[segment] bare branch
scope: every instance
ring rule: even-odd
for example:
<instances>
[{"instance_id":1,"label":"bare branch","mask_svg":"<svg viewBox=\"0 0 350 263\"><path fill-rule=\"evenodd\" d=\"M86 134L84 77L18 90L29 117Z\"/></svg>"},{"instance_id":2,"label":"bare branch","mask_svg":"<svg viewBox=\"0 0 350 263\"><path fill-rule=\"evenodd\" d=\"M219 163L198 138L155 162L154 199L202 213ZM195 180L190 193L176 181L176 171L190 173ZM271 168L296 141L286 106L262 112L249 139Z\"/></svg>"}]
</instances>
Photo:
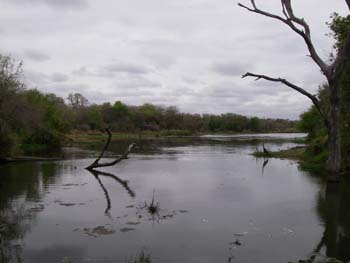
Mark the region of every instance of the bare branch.
<instances>
[{"instance_id":1,"label":"bare branch","mask_svg":"<svg viewBox=\"0 0 350 263\"><path fill-rule=\"evenodd\" d=\"M253 8L249 8L249 7L240 3L238 3L238 7L239 6L246 9L251 12L257 13L265 16L280 20L281 21L287 24L287 19L284 19L283 17L269 13L257 8L255 2L256 1L251 1L253 6Z\"/></svg>"},{"instance_id":2,"label":"bare branch","mask_svg":"<svg viewBox=\"0 0 350 263\"><path fill-rule=\"evenodd\" d=\"M251 0L252 6L253 7L249 7L240 3L238 3L239 6L251 12L257 13L280 21L287 25L295 32L303 38L306 44L310 54L310 56L313 60L319 67L323 73L327 78L327 79L331 79L330 66L325 63L318 54L312 42L311 38L311 34L309 26L304 19L299 18L295 16L291 4L291 0L281 0L283 14L285 15L285 18L262 10L257 7L254 0ZM296 26L302 26L303 30L302 30ZM350 2L350 0L346 0L346 1Z\"/></svg>"},{"instance_id":3,"label":"bare branch","mask_svg":"<svg viewBox=\"0 0 350 263\"><path fill-rule=\"evenodd\" d=\"M95 168L102 167L112 166L120 162L125 159L127 159L128 155L136 144L134 143L130 144L126 151L120 156L113 161L112 162L100 163L99 162L103 156L109 145L111 141L112 133L110 132L110 128L105 129L105 130L108 135L108 138L100 154L94 162L86 168L86 169L90 170Z\"/></svg>"},{"instance_id":4,"label":"bare branch","mask_svg":"<svg viewBox=\"0 0 350 263\"><path fill-rule=\"evenodd\" d=\"M100 154L94 162L95 163L97 164L103 156L105 152L108 148L109 144L110 144L112 135L110 129L110 127L109 127L105 129L105 131L108 135L108 138L106 143Z\"/></svg>"},{"instance_id":5,"label":"bare branch","mask_svg":"<svg viewBox=\"0 0 350 263\"><path fill-rule=\"evenodd\" d=\"M326 116L322 110L321 107L320 103L317 97L308 92L302 88L282 78L275 78L264 75L256 74L248 72L242 76L242 78L251 77L255 77L257 81L258 80L263 79L274 82L280 82L307 97L311 100L320 114L324 121L326 125L327 127L328 125L328 120Z\"/></svg>"},{"instance_id":6,"label":"bare branch","mask_svg":"<svg viewBox=\"0 0 350 263\"><path fill-rule=\"evenodd\" d=\"M311 34L309 26L305 21L304 19L296 17L294 14L294 12L291 4L291 0L281 0L281 2L284 7L285 13L287 13L287 15L286 15L289 19L290 20L303 27L305 34L309 39L311 36Z\"/></svg>"},{"instance_id":7,"label":"bare branch","mask_svg":"<svg viewBox=\"0 0 350 263\"><path fill-rule=\"evenodd\" d=\"M350 0L345 0L347 5L350 11Z\"/></svg>"}]
</instances>

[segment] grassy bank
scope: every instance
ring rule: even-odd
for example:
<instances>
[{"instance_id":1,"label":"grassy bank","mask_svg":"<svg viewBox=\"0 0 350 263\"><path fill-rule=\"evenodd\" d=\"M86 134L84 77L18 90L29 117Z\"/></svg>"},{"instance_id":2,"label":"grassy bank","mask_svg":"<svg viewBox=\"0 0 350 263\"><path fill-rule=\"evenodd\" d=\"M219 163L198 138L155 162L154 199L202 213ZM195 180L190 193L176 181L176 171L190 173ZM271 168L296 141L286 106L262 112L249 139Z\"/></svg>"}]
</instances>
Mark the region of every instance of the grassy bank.
<instances>
[{"instance_id":1,"label":"grassy bank","mask_svg":"<svg viewBox=\"0 0 350 263\"><path fill-rule=\"evenodd\" d=\"M320 174L324 173L327 156L327 152L323 149L325 148L319 145L321 144L314 143L310 143L305 146L298 146L290 148L285 150L277 151L271 151L267 154L263 152L258 151L253 153L253 156L260 158L275 158L295 160L300 164L300 168L306 171L315 172Z\"/></svg>"},{"instance_id":2,"label":"grassy bank","mask_svg":"<svg viewBox=\"0 0 350 263\"><path fill-rule=\"evenodd\" d=\"M112 132L112 141L125 140L153 139L160 138L172 137L191 136L200 135L189 131L183 130L164 130L162 131L144 131L136 133L130 133ZM94 144L106 141L106 133L98 131L91 131L87 132L81 131L74 131L67 135L66 136L65 145L78 144Z\"/></svg>"},{"instance_id":3,"label":"grassy bank","mask_svg":"<svg viewBox=\"0 0 350 263\"><path fill-rule=\"evenodd\" d=\"M301 161L304 159L306 148L305 146L299 146L284 150L272 152L270 152L267 154L263 152L255 152L252 154L256 157L275 158L288 159L292 159Z\"/></svg>"}]
</instances>

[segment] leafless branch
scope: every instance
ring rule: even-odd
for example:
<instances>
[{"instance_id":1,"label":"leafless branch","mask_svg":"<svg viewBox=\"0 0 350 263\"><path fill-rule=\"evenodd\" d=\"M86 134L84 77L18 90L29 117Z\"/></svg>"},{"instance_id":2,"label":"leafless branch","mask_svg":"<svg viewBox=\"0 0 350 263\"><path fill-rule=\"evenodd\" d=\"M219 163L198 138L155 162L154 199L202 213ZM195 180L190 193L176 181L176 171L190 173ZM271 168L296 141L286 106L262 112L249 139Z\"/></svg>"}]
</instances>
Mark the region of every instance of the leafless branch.
<instances>
[{"instance_id":1,"label":"leafless branch","mask_svg":"<svg viewBox=\"0 0 350 263\"><path fill-rule=\"evenodd\" d=\"M106 150L107 150L110 143L111 142L112 134L110 130L110 128L106 128L105 131L108 135L108 138L100 154L94 162L87 167L85 168L89 170L100 167L105 167L112 166L120 162L125 159L127 159L128 155L132 150L135 145L135 143L130 144L126 151L120 156L113 161L111 162L101 163L99 162L104 155Z\"/></svg>"},{"instance_id":2,"label":"leafless branch","mask_svg":"<svg viewBox=\"0 0 350 263\"><path fill-rule=\"evenodd\" d=\"M251 77L255 77L257 81L258 80L263 79L274 82L280 82L307 97L311 100L322 117L326 125L328 126L328 120L325 113L324 113L322 109L319 101L318 98L302 88L292 83L285 79L281 78L275 78L264 75L247 72L247 73L242 76L242 78Z\"/></svg>"},{"instance_id":3,"label":"leafless branch","mask_svg":"<svg viewBox=\"0 0 350 263\"><path fill-rule=\"evenodd\" d=\"M347 5L350 11L350 0L345 0Z\"/></svg>"},{"instance_id":4,"label":"leafless branch","mask_svg":"<svg viewBox=\"0 0 350 263\"><path fill-rule=\"evenodd\" d=\"M309 50L310 56L319 67L325 76L329 79L331 78L330 66L326 64L318 54L312 42L311 38L311 34L309 26L305 21L305 20L296 16L295 15L291 5L291 0L281 0L282 8L283 13L285 17L283 17L264 11L260 9L256 6L255 0L251 0L252 7L249 7L240 3L238 5L243 8L251 12L257 13L280 21L287 25L295 32L303 38ZM349 2L350 0L345 0Z\"/></svg>"}]
</instances>

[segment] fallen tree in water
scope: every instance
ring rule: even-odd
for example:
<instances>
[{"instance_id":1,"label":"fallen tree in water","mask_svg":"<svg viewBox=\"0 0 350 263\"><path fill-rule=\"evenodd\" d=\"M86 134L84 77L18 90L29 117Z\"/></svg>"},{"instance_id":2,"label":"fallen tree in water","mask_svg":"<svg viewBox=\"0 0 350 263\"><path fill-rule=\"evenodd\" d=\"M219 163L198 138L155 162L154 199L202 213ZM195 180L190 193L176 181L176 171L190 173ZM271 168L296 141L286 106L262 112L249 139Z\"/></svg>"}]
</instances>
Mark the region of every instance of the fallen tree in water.
<instances>
[{"instance_id":1,"label":"fallen tree in water","mask_svg":"<svg viewBox=\"0 0 350 263\"><path fill-rule=\"evenodd\" d=\"M134 143L130 144L124 153L120 156L114 160L110 162L100 163L101 157L102 159L104 155L106 150L107 150L111 141L112 135L111 130L110 132L110 127L109 127L105 129L105 131L108 135L108 138L100 154L93 163L86 167L87 170L92 170L96 168L103 167L113 166L123 160L128 158L128 154L132 151L133 147L137 144Z\"/></svg>"}]
</instances>

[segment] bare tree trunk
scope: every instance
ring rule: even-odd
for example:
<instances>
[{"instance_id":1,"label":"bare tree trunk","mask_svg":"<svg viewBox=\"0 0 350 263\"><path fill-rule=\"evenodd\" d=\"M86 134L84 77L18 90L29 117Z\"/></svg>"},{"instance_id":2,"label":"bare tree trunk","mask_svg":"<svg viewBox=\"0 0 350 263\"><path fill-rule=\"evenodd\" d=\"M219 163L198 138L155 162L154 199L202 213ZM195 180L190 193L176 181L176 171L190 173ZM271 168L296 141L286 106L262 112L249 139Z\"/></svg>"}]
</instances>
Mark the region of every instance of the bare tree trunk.
<instances>
[{"instance_id":1,"label":"bare tree trunk","mask_svg":"<svg viewBox=\"0 0 350 263\"><path fill-rule=\"evenodd\" d=\"M340 121L340 110L339 101L335 98L331 98L331 104L333 104L330 110L330 116L329 120L330 124L328 128L328 152L327 169L329 173L329 178L328 176L329 181L335 181L339 180L339 175L341 168L341 156Z\"/></svg>"},{"instance_id":2,"label":"bare tree trunk","mask_svg":"<svg viewBox=\"0 0 350 263\"><path fill-rule=\"evenodd\" d=\"M338 50L336 57L332 63L328 63L321 58L313 44L309 24L302 18L300 18L295 15L292 7L291 0L281 0L282 10L282 16L265 11L259 8L254 0L250 0L250 5L238 4L241 7L251 12L255 13L280 21L286 25L303 39L308 49L310 58L319 66L321 71L328 81L330 92L330 111L328 115L324 114L317 97L285 79L279 78L274 78L260 74L246 73L242 77L256 77L256 80L263 79L270 81L279 82L297 91L307 97L311 100L322 117L328 132L328 139L329 155L327 163L327 169L329 173L329 181L338 181L341 170L341 154L340 111L340 81L345 71L345 63L350 59L350 28L348 28L344 46ZM350 0L345 0L348 8L350 11Z\"/></svg>"}]
</instances>

